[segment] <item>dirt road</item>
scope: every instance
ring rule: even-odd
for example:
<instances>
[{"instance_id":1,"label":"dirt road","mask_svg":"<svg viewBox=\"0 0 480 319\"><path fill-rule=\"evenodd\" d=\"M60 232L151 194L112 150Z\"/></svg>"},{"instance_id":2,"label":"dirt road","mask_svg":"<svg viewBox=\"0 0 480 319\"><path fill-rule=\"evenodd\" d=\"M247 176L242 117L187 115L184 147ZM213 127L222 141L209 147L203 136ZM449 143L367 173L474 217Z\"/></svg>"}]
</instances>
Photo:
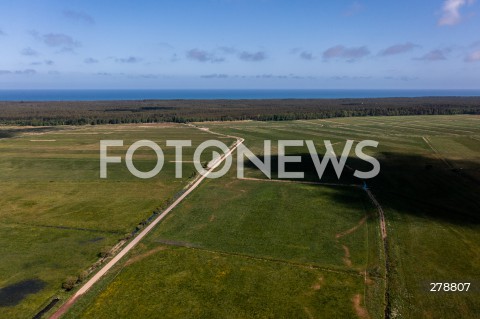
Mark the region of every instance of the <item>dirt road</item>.
<instances>
[{"instance_id":1,"label":"dirt road","mask_svg":"<svg viewBox=\"0 0 480 319\"><path fill-rule=\"evenodd\" d=\"M385 219L384 212L381 206L376 199L372 193L369 189L367 189L365 190L371 200L376 207L379 213L382 238L384 241L387 237L387 235L386 224Z\"/></svg>"},{"instance_id":2,"label":"dirt road","mask_svg":"<svg viewBox=\"0 0 480 319\"><path fill-rule=\"evenodd\" d=\"M385 305L384 312L384 318L387 319L391 318L391 308L389 286L389 274L390 270L389 251L387 240L387 233L385 217L383 209L371 191L366 187L365 190L371 200L378 210L380 222L381 232L382 239L384 252L385 270L384 278L385 282L385 288L384 301Z\"/></svg>"}]
</instances>

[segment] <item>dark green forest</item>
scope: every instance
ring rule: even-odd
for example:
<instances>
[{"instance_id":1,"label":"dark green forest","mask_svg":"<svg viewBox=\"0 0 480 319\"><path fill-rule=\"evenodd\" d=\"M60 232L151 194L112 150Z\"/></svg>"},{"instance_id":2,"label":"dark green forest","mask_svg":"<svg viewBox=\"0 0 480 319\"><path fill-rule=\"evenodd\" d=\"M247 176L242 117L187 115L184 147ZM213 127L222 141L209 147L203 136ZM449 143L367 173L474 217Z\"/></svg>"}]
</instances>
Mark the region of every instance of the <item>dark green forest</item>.
<instances>
[{"instance_id":1,"label":"dark green forest","mask_svg":"<svg viewBox=\"0 0 480 319\"><path fill-rule=\"evenodd\" d=\"M0 102L0 124L39 126L136 123L175 122L180 123L210 121L254 120L259 121L275 121L365 116L432 115L475 114L480 114L480 97L425 97L423 98L389 98L347 99L279 99L257 100L162 100L116 101L11 102Z\"/></svg>"}]
</instances>

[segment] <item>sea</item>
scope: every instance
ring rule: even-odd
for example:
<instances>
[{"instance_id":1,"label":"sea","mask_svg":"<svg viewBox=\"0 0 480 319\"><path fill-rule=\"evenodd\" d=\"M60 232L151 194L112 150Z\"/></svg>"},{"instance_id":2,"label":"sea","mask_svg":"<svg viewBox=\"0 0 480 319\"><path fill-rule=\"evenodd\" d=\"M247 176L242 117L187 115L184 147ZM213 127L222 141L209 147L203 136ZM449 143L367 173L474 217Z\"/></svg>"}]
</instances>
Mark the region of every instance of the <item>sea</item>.
<instances>
[{"instance_id":1,"label":"sea","mask_svg":"<svg viewBox=\"0 0 480 319\"><path fill-rule=\"evenodd\" d=\"M214 90L210 89L199 89L193 90L181 89L175 90L171 89L167 90L111 89L104 89L50 90L37 89L33 90L0 90L0 101L90 101L113 100L152 100L156 99L163 100L194 99L200 100L217 99L323 99L350 98L377 98L400 97L450 97L454 96L463 97L480 96L480 90L360 90L336 89L301 90L283 89L268 90L262 89L252 90L254 89L218 89Z\"/></svg>"}]
</instances>

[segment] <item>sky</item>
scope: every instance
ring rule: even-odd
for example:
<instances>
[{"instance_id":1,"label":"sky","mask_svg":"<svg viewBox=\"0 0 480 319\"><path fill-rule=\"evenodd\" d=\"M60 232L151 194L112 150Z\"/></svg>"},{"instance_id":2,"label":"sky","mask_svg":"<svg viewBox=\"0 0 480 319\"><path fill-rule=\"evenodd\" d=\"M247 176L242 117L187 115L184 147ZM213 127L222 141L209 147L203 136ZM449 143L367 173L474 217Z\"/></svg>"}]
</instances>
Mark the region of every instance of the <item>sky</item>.
<instances>
[{"instance_id":1,"label":"sky","mask_svg":"<svg viewBox=\"0 0 480 319\"><path fill-rule=\"evenodd\" d=\"M312 0L144 0L140 1L42 0L1 0L0 8L0 89L480 89L480 0L405 0L401 1L347 0L324 1Z\"/></svg>"}]
</instances>

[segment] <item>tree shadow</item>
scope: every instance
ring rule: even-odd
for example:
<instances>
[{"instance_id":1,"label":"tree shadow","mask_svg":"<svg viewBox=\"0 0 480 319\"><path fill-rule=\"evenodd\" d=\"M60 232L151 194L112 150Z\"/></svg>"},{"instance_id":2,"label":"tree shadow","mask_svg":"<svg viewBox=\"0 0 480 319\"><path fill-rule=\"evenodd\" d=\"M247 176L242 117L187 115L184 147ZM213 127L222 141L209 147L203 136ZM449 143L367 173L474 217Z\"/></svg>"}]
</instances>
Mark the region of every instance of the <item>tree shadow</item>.
<instances>
[{"instance_id":1,"label":"tree shadow","mask_svg":"<svg viewBox=\"0 0 480 319\"><path fill-rule=\"evenodd\" d=\"M336 174L330 162L320 180L310 154L302 153L287 155L292 156L300 156L303 160L299 163L286 163L286 172L304 172L304 179L291 179L297 181L319 182L352 185L367 186L375 195L384 209L392 209L400 213L413 215L418 217L447 222L464 226L480 224L480 163L462 160L456 161L449 160L450 167L440 159L418 155L409 155L390 152L380 154L376 156L382 166L379 175L374 178L366 180L360 179L353 176L354 170L367 171L372 170L372 165L355 157L349 157L340 178ZM245 160L245 177L251 177L267 178L251 161ZM279 157L275 155L272 159L272 179L278 179L278 165ZM334 201L343 201L340 193ZM323 154L319 154L320 160ZM258 157L263 161L263 157Z\"/></svg>"}]
</instances>

